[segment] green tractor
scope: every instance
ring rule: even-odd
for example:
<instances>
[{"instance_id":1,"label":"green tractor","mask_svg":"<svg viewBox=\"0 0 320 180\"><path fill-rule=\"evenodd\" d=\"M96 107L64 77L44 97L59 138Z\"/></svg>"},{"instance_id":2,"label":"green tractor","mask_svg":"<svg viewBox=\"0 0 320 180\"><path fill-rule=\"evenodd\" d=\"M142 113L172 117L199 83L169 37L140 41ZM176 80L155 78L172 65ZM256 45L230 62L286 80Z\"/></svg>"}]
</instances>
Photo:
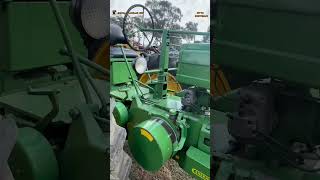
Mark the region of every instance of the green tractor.
<instances>
[{"instance_id":1,"label":"green tractor","mask_svg":"<svg viewBox=\"0 0 320 180\"><path fill-rule=\"evenodd\" d=\"M109 90L107 81L94 79L91 74L95 71L103 75L107 75L109 71L84 57L87 53L82 41L80 34L74 26L75 23L71 21L69 9L71 8L75 19L78 19L86 35L94 39L105 38L109 32L106 27L97 27L90 25L85 17L95 17L101 14L87 14L100 8L105 1L91 1L87 0L69 1L19 1L13 0L11 1L0 1L0 115L1 152L0 179L7 177L17 180L68 180L107 179L109 169L108 144L109 130L109 99L108 94ZM107 21L101 18L99 23L107 25ZM8 166L2 169L4 160L8 162ZM103 6L107 14L109 9Z\"/></svg>"},{"instance_id":2,"label":"green tractor","mask_svg":"<svg viewBox=\"0 0 320 180\"><path fill-rule=\"evenodd\" d=\"M111 80L110 78L111 90L110 95L116 101L112 112L118 125L127 129L127 137L130 150L134 158L145 170L153 172L157 171L171 158L175 159L184 170L197 179L210 179L210 94L210 44L206 43L182 44L177 68L169 68L169 57L170 39L175 34L188 34L208 36L210 33L177 31L178 30L155 29L153 19L148 9L142 5L134 5L129 8L124 17L122 30L119 26L111 26L110 41L112 47L110 52L111 62ZM159 69L148 70L146 58L149 55L139 56L134 50L137 44L143 45L138 50L142 52L152 45L155 33L162 33L161 51ZM168 92L168 74L172 71L176 71L176 78L178 82L189 87L181 92L173 94ZM146 20L147 23L135 24L130 20L129 13L144 11L142 18L148 16ZM153 74L157 73L157 78L152 80L147 84L140 82L137 77L140 74ZM126 44L130 46L132 50L123 48L122 44ZM137 39L134 33L140 34L142 38ZM144 38L148 42L136 42ZM134 24L134 28L129 27ZM144 22L143 18L140 22Z\"/></svg>"},{"instance_id":3,"label":"green tractor","mask_svg":"<svg viewBox=\"0 0 320 180\"><path fill-rule=\"evenodd\" d=\"M276 0L261 1L241 0L219 0L216 7L217 11L215 31L215 43L213 60L216 68L215 73L222 69L228 80L232 90L225 93L213 95L212 118L212 140L213 160L212 177L219 180L315 180L320 179L320 155L319 151L320 137L320 105L319 101L320 75L320 55L318 50L320 25L316 23L320 18L320 1Z\"/></svg>"}]
</instances>

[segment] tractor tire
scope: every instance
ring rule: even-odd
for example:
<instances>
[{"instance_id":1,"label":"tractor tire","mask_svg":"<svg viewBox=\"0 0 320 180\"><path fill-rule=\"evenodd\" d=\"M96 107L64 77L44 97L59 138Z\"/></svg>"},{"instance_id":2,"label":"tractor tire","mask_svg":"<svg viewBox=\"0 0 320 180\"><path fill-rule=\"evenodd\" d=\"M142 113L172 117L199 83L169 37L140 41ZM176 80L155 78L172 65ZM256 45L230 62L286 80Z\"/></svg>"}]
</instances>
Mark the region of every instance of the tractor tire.
<instances>
[{"instance_id":1,"label":"tractor tire","mask_svg":"<svg viewBox=\"0 0 320 180\"><path fill-rule=\"evenodd\" d=\"M110 112L111 121L110 122L110 180L128 180L132 163L132 159L130 157L123 149L127 134L125 129L117 125L115 120L112 114L113 109L115 105L115 100L111 100L110 107L111 111Z\"/></svg>"}]
</instances>

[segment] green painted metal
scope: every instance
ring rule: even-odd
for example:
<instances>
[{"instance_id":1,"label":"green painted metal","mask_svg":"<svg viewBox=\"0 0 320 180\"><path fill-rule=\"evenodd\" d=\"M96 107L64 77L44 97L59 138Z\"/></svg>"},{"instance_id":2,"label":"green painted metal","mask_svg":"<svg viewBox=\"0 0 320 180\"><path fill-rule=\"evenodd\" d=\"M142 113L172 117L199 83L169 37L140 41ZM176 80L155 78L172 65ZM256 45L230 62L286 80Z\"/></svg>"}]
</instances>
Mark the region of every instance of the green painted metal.
<instances>
[{"instance_id":1,"label":"green painted metal","mask_svg":"<svg viewBox=\"0 0 320 180\"><path fill-rule=\"evenodd\" d=\"M186 154L186 158L183 165L182 164L183 169L187 171L189 174L198 179L206 180L210 180L210 156L208 153L204 153L204 152L192 146L187 150Z\"/></svg>"},{"instance_id":2,"label":"green painted metal","mask_svg":"<svg viewBox=\"0 0 320 180\"><path fill-rule=\"evenodd\" d=\"M108 134L104 133L95 119L93 113L97 113L98 108L96 106L88 105L81 105L74 108L70 114L73 119L73 123L71 124L65 146L62 152L60 157L61 173L62 179L66 180L73 179L83 180L92 179L107 179L109 176L109 158L106 154L106 150L108 146Z\"/></svg>"},{"instance_id":3,"label":"green painted metal","mask_svg":"<svg viewBox=\"0 0 320 180\"><path fill-rule=\"evenodd\" d=\"M211 34L208 32L204 32L188 31L174 30L158 29L150 29L140 28L141 31L147 32L151 32L164 33L162 32L167 31L172 34L183 34L196 35L207 36Z\"/></svg>"},{"instance_id":4,"label":"green painted metal","mask_svg":"<svg viewBox=\"0 0 320 180\"><path fill-rule=\"evenodd\" d=\"M258 180L263 179L288 180L315 180L320 178L318 169L305 157L301 157L301 164L291 163L297 159L292 153L294 142L299 142L312 147L320 143L319 125L320 107L318 96L310 92L310 88L320 88L319 69L320 62L317 47L319 40L318 33L320 26L316 23L320 17L319 2L311 1L281 0L257 1L243 0L239 1L231 0L220 0L218 4L215 32L216 40L213 59L215 63L230 73L231 79L235 76L248 80L239 83L233 91L223 96L214 98L212 116L213 148L215 179L229 180L238 179L247 179ZM273 105L277 114L277 125L272 130L270 142L278 142L279 147L266 144L268 138L259 143L249 143L239 142L228 133L230 115L237 111L239 100L238 90L244 86L248 86L251 81L271 76L272 81L266 84L276 87L275 83L284 88L275 88L275 99ZM237 143L241 143L240 147L245 147L245 151L235 149ZM278 84L272 80L279 79ZM286 149L285 153L279 146ZM319 158L313 160L318 163Z\"/></svg>"},{"instance_id":5,"label":"green painted metal","mask_svg":"<svg viewBox=\"0 0 320 180\"><path fill-rule=\"evenodd\" d=\"M103 73L107 73L107 70L87 62L82 56L85 52L82 39L71 23L69 13L70 1L51 1L28 2L16 1L0 2L0 37L4 37L0 44L0 73L0 108L2 116L12 115L20 128L18 141L10 158L10 167L16 179L29 180L92 179L108 179L109 161L107 152L108 144L108 124L105 105L108 104L108 82L100 80L93 80L87 70L79 63L81 62ZM66 46L69 59L58 52ZM33 128L38 128L40 133Z\"/></svg>"},{"instance_id":6,"label":"green painted metal","mask_svg":"<svg viewBox=\"0 0 320 180\"><path fill-rule=\"evenodd\" d=\"M143 103L140 99L134 98L129 109L129 118L127 126L129 134L128 136L129 140L130 148L134 156L143 167L148 170L152 167L157 165L158 169L153 169L153 171L158 170L165 161L157 159L161 155L155 156L155 152L159 152L159 145L152 144L146 138L141 135L140 123L146 123L148 119L161 118L171 127L173 132L177 135L181 133L177 130L183 131L179 126L170 119L170 114L178 114L178 112L181 108L181 98L176 96L167 96L167 98L150 103ZM182 149L175 151L178 147L179 140L183 139L183 137L166 147L171 149L172 158L176 154L186 153L185 148L193 146L203 153L209 155L210 151L210 145L207 139L210 135L209 122L210 117L198 114L183 112L181 118L186 120L187 127L180 126L187 129L185 140L182 145ZM163 143L165 136L161 136L164 137L156 139L158 143ZM148 133L153 134L154 128L148 128ZM151 165L147 166L147 161L155 165ZM205 176L210 176L208 172ZM144 144L149 142L150 144Z\"/></svg>"},{"instance_id":7,"label":"green painted metal","mask_svg":"<svg viewBox=\"0 0 320 180\"><path fill-rule=\"evenodd\" d=\"M113 114L118 125L123 127L127 124L128 120L128 111L126 107L123 103L119 102L116 102L116 104L113 111Z\"/></svg>"},{"instance_id":8,"label":"green painted metal","mask_svg":"<svg viewBox=\"0 0 320 180\"><path fill-rule=\"evenodd\" d=\"M32 128L25 127L27 128L20 128L18 132L18 138L15 146L10 156L9 161L10 168L16 180L59 180L59 171L58 162L56 158L55 154L50 144L46 138L39 132Z\"/></svg>"},{"instance_id":9,"label":"green painted metal","mask_svg":"<svg viewBox=\"0 0 320 180\"><path fill-rule=\"evenodd\" d=\"M130 75L127 69L126 64L124 61L116 61L119 59L113 58L111 60L111 71L114 72L111 76L111 81L113 85L116 85L128 82L130 81ZM129 66L129 67L132 72L134 71L132 66ZM138 79L137 78L136 74L133 74L134 79ZM132 63L133 59L129 59L129 62Z\"/></svg>"},{"instance_id":10,"label":"green painted metal","mask_svg":"<svg viewBox=\"0 0 320 180\"><path fill-rule=\"evenodd\" d=\"M302 2L298 0L279 0L259 1L243 0L239 1L231 0L219 0L215 30L215 44L213 58L215 64L219 64L225 67L229 67L244 72L255 72L267 76L271 76L292 82L312 87L320 88L320 78L319 70L320 63L318 45L320 37L317 35L320 29L320 25L316 23L320 17L319 13L320 11L317 1L309 0Z\"/></svg>"},{"instance_id":11,"label":"green painted metal","mask_svg":"<svg viewBox=\"0 0 320 180\"><path fill-rule=\"evenodd\" d=\"M124 85L112 86L111 88L110 95L115 98L121 101L127 101L131 102L135 97L136 99L137 94L136 89L131 85L133 84L129 83ZM149 94L150 92L151 91L147 88L143 87L139 87L139 88L141 91L141 92L139 91L139 95L145 94L145 96Z\"/></svg>"},{"instance_id":12,"label":"green painted metal","mask_svg":"<svg viewBox=\"0 0 320 180\"><path fill-rule=\"evenodd\" d=\"M60 9L56 0L49 0L52 11L54 15L60 31L63 40L67 50L70 54L70 59L71 59L75 74L81 86L82 91L87 103L92 104L93 102L91 97L89 94L89 87L85 78L85 72L82 68L80 63L76 55L75 49L74 49L72 41L70 34L67 29L67 27ZM90 84L91 79L88 76L87 79ZM94 85L92 85L93 89L96 89ZM98 92L95 93L99 94Z\"/></svg>"},{"instance_id":13,"label":"green painted metal","mask_svg":"<svg viewBox=\"0 0 320 180\"><path fill-rule=\"evenodd\" d=\"M123 57L112 61L111 68L111 76L116 74L120 75L118 71L126 71L122 77L116 77L127 81L120 84L112 84L110 95L125 105L128 110L128 120L125 126L128 132L128 138L130 150L137 161L144 169L151 171L157 171L168 159L173 158L177 160L182 168L192 174L192 169L197 169L198 176L194 175L197 179L210 178L210 145L209 141L210 129L209 123L210 119L209 113L204 113L200 108L209 106L209 104L203 103L192 111L186 111L182 104L183 92L179 95L172 95L167 92L167 82L166 78L168 71L173 70L168 67L169 63L169 58L170 36L174 34L210 35L208 33L180 31L160 29L146 29L140 28L141 31L155 32L162 33L162 42L159 69L147 70L146 73L157 73L158 79L150 84L150 88L134 81L135 74L129 65L130 59L127 59L123 51ZM199 96L199 100L204 98L208 100L207 92L205 88L209 88L209 53L209 44L196 44L192 45L185 45L185 54L180 56L181 68L179 69L182 81L189 85L196 86L194 90L201 92ZM207 66L207 73L193 74L186 72L193 67L203 71L205 63ZM114 64L117 62L126 62L126 68L121 70ZM192 81L188 80L184 75L187 75ZM197 78L202 82L195 82ZM121 117L117 121L122 122Z\"/></svg>"},{"instance_id":14,"label":"green painted metal","mask_svg":"<svg viewBox=\"0 0 320 180\"><path fill-rule=\"evenodd\" d=\"M209 89L210 87L210 44L183 44L181 48L180 57L180 61L178 62L178 66L176 78L178 82L187 85L195 85L195 86L204 88Z\"/></svg>"},{"instance_id":15,"label":"green painted metal","mask_svg":"<svg viewBox=\"0 0 320 180\"><path fill-rule=\"evenodd\" d=\"M26 88L21 90L15 91L8 91L6 95L0 96L0 107L8 110L8 111L16 113L16 114L34 119L36 121L40 121L52 108L48 97L44 96L38 96L32 95L27 92ZM72 121L68 114L70 107L76 106L85 103L85 99L82 95L81 88L77 80L71 77L66 76L64 79L63 77L58 81L45 81L42 83L32 83L32 86L36 86L39 88L45 88L54 90L59 88L61 91L58 96L59 105L60 109L57 115L53 120L53 122L58 122L71 123ZM100 80L96 80L95 83L99 85L99 88L106 92L108 91L108 87L106 86L104 81ZM98 98L95 96L93 96L94 102L99 102ZM11 81L11 83L17 86L19 82ZM36 82L38 78L32 79ZM93 90L89 92L93 94Z\"/></svg>"},{"instance_id":16,"label":"green painted metal","mask_svg":"<svg viewBox=\"0 0 320 180\"><path fill-rule=\"evenodd\" d=\"M163 30L162 33L162 42L160 60L159 65L160 69L159 67L160 72L158 74L158 81L156 85L155 86L155 92L154 97L158 99L162 99L162 98L166 97L167 93L167 80L166 82L167 73L169 66L169 60L168 62L169 56L169 48L170 44L169 33L167 30Z\"/></svg>"},{"instance_id":17,"label":"green painted metal","mask_svg":"<svg viewBox=\"0 0 320 180\"><path fill-rule=\"evenodd\" d=\"M138 95L140 91L141 93L141 91L138 86L136 81L135 80L134 72L132 70L131 66L129 64L128 60L124 51L123 47L121 47L121 52L122 52L126 67L129 74L130 79L131 83L136 91L136 92ZM139 96L135 96L138 97L139 99Z\"/></svg>"},{"instance_id":18,"label":"green painted metal","mask_svg":"<svg viewBox=\"0 0 320 180\"><path fill-rule=\"evenodd\" d=\"M15 71L31 69L41 67L66 63L70 63L70 59L59 55L58 53L60 49L64 48L64 43L59 31L59 28L51 9L49 2L32 2L12 1L7 3L1 3L0 14L0 36L3 37L0 43L0 55L1 62L0 66L0 70L11 71ZM75 49L79 52L83 54L86 52L81 39L80 35L73 26L69 17L69 10L70 2L66 1L59 1L58 5L66 22L68 31L72 34L71 38L75 45Z\"/></svg>"},{"instance_id":19,"label":"green painted metal","mask_svg":"<svg viewBox=\"0 0 320 180\"><path fill-rule=\"evenodd\" d=\"M168 63L169 65L169 55L170 39L170 35L175 34L187 34L200 35L207 36L211 34L206 32L201 32L181 31L174 30L158 29L146 29L142 28L139 30L149 32L157 32L162 33L162 41L161 54L160 58L159 67L158 80L155 86L155 95L154 97L159 99L164 98L167 94L167 85L166 78L169 68Z\"/></svg>"},{"instance_id":20,"label":"green painted metal","mask_svg":"<svg viewBox=\"0 0 320 180\"><path fill-rule=\"evenodd\" d=\"M210 123L206 124L203 124L200 132L198 143L198 148L203 151L209 154L210 154Z\"/></svg>"},{"instance_id":21,"label":"green painted metal","mask_svg":"<svg viewBox=\"0 0 320 180\"><path fill-rule=\"evenodd\" d=\"M140 123L134 126L132 130L129 133L128 137L128 141L130 148L130 150L137 161L143 168L149 171L155 171L159 170L166 161L169 160L173 152L173 146L171 141L169 132L160 124L163 122L159 122L155 119L151 120L147 120Z\"/></svg>"},{"instance_id":22,"label":"green painted metal","mask_svg":"<svg viewBox=\"0 0 320 180\"><path fill-rule=\"evenodd\" d=\"M319 134L317 125L315 125L320 117L319 111L320 105L315 99L311 101L310 97L293 97L289 95L283 95L277 100L279 117L279 121L281 122L276 129L274 129L272 137L280 141L284 146L290 146L293 136L297 141L304 142L311 142L315 144L319 144ZM248 159L243 157L231 156L228 161L233 165L232 171L228 171L230 176L245 177L239 171L243 172L249 176L250 178L257 179L262 176L267 176L271 178L300 180L305 179L310 179L314 180L319 178L318 174L296 169L288 165L282 165L275 163L282 160L281 153L269 150L268 147L261 145L251 149L251 155L247 154L252 158ZM233 109L228 109L238 103L237 98L231 93L230 95L226 96L224 100L220 100L219 103L230 104L227 106L219 106L220 111L213 111L213 128L215 140L212 146L214 147L215 151L214 156L218 156L216 164L224 163L225 158L218 154L225 152L230 146L229 141L233 139L227 132L229 119L227 116L227 112L233 112ZM301 128L301 122L302 118L304 128ZM220 168L221 171L227 171ZM219 176L215 178L220 178Z\"/></svg>"}]
</instances>

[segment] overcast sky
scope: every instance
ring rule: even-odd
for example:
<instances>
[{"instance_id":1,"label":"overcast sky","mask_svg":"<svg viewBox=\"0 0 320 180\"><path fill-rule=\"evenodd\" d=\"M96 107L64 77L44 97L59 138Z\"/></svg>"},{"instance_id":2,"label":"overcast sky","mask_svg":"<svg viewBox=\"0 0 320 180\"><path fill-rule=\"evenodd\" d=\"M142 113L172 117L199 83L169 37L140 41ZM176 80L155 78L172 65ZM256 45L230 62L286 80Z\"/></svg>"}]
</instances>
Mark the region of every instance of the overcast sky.
<instances>
[{"instance_id":1,"label":"overcast sky","mask_svg":"<svg viewBox=\"0 0 320 180\"><path fill-rule=\"evenodd\" d=\"M206 32L210 24L210 0L167 0L170 2L175 6L180 8L183 16L180 23L181 26L184 27L186 22L191 21L197 23L198 23L198 31L201 32ZM131 5L136 4L145 4L146 0L111 0L110 5L110 13L112 17L112 10L115 10L125 12ZM195 16L198 11L203 12L204 12L204 15L208 15L208 17L195 17Z\"/></svg>"}]
</instances>

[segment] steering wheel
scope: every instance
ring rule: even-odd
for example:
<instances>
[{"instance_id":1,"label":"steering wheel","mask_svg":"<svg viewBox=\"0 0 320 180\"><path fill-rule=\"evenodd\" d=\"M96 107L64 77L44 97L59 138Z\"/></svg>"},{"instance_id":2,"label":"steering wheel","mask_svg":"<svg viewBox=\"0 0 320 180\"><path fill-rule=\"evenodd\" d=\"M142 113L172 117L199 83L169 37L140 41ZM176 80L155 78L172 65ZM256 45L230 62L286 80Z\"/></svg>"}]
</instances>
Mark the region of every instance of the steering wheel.
<instances>
[{"instance_id":1,"label":"steering wheel","mask_svg":"<svg viewBox=\"0 0 320 180\"><path fill-rule=\"evenodd\" d=\"M124 17L123 26L123 33L126 40L128 44L133 50L140 51L144 51L150 47L153 41L154 37L154 32L151 32L141 31L141 29L154 29L154 21L149 10L144 6L140 4L135 4L128 9Z\"/></svg>"}]
</instances>

